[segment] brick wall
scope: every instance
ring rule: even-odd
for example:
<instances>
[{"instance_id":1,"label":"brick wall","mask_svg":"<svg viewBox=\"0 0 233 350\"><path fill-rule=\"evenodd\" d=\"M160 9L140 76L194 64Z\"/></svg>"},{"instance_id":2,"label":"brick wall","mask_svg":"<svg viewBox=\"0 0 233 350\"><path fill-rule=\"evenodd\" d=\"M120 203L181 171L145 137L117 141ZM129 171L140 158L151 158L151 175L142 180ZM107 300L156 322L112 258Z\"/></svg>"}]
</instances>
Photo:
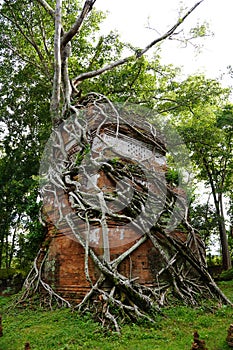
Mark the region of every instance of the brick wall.
<instances>
[{"instance_id":1,"label":"brick wall","mask_svg":"<svg viewBox=\"0 0 233 350\"><path fill-rule=\"evenodd\" d=\"M60 213L56 205L56 201L60 202L63 216L72 211L68 198L68 193L64 193L61 189L56 192L57 198L53 196L52 185L51 187L51 194L46 197L44 203L44 212L47 218L48 229L47 240L49 246L48 250L48 254L44 264L43 277L57 292L71 300L80 301L90 288L90 284L85 274L84 269L85 254L84 250L75 237L75 235L65 220L59 220ZM156 273L162 269L163 264L157 250L155 249L150 240L147 240L120 263L118 271L129 279L136 279L139 283L150 286L156 284ZM128 225L121 225L114 222L108 222L108 238L110 249L110 260L113 260L133 245L141 236L139 232ZM101 226L91 226L89 241L90 246L101 259L103 255L103 238ZM162 176L167 168L166 164L164 160L165 153L161 152L161 157L158 156L160 149L152 162L146 161L144 165L153 169ZM96 185L106 193L114 191L115 187L115 183L111 180L100 170L97 178L96 176ZM79 145L71 141L67 132L64 132L64 143L68 158L74 156L79 149ZM75 230L85 238L87 228L84 221L76 217L74 221ZM95 282L100 274L98 270L94 265L93 261L89 257L89 274L92 281ZM186 240L186 234L181 232L177 232L173 234L177 239ZM144 139L140 141L140 148L145 140L153 138L145 132ZM93 134L94 125L99 126L95 119L91 119ZM149 187L151 191L158 191L153 186ZM156 143L152 147L152 143L148 144L148 149L152 149ZM161 234L157 233L158 239L163 240ZM129 146L129 152L132 148L134 153L138 150ZM94 153L98 151L99 143L95 148ZM140 154L144 154L143 149L139 148ZM126 135L128 130L123 130L124 134ZM167 279L165 272L162 277ZM124 147L128 149L125 141ZM165 249L169 249L166 245L165 241ZM59 158L59 153L55 155ZM55 224L59 221L59 225Z\"/></svg>"}]
</instances>

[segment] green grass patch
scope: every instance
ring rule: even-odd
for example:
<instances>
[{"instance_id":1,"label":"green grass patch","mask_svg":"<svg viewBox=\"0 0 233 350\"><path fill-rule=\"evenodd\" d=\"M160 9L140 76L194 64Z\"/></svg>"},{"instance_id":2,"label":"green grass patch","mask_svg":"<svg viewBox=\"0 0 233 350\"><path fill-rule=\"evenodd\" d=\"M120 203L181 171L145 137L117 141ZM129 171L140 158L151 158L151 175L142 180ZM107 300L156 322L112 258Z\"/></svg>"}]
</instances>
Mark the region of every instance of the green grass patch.
<instances>
[{"instance_id":1,"label":"green grass patch","mask_svg":"<svg viewBox=\"0 0 233 350\"><path fill-rule=\"evenodd\" d=\"M147 323L138 324L129 324L122 326L122 335L120 336L114 333L106 332L99 324L94 322L89 315L82 316L68 309L63 309L51 311L46 311L39 307L36 309L25 308L19 309L8 309L12 297L0 297L0 305L3 321L3 330L4 334L0 341L0 350L23 350L25 342L30 342L32 350L131 350L149 350L153 349L170 350L190 350L193 339L193 333L196 329L199 332L201 339L204 339L209 350L224 350L229 348L226 342L227 329L233 321L233 308L220 305L214 306L204 302L202 307L194 308L195 309L183 306L174 306L164 310L164 316L158 316L155 325L151 325ZM220 286L228 297L233 301L233 281L221 282Z\"/></svg>"}]
</instances>

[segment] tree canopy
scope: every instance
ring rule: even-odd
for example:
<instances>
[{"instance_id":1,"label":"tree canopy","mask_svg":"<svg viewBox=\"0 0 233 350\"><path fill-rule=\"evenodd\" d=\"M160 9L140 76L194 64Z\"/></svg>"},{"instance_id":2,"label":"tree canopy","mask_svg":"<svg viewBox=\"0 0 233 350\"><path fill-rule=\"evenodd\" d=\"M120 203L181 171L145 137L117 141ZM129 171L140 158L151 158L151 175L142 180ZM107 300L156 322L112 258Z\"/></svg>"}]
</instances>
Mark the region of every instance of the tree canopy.
<instances>
[{"instance_id":1,"label":"tree canopy","mask_svg":"<svg viewBox=\"0 0 233 350\"><path fill-rule=\"evenodd\" d=\"M8 239L11 235L15 220L19 222L22 215L36 226L38 219L34 211L32 216L27 208L28 198L37 198L38 189L37 176L39 167L40 155L51 131L52 121L49 107L53 81L54 65L53 61L54 45L54 20L55 12L52 2L38 1L17 1L4 1L1 7L0 30L1 74L1 123L2 127L1 150L1 179L2 191L6 194L1 197L1 205L9 218L2 218L2 246L8 246ZM147 51L151 46L172 34L185 18L186 14L169 32L141 51L127 44L121 42L117 34L112 32L104 36L99 34L99 25L104 18L104 14L93 9L88 15L82 12L82 6L76 1L63 1L63 25L62 32L66 33L75 21L81 21L77 36L72 36L72 51L69 55L69 77L74 80L72 90L80 99L91 91L97 91L106 95L113 101L122 102L126 101L143 104L154 108L167 88L169 82L176 74L176 68L161 66L158 56L149 60L143 57L143 53ZM131 52L125 59L121 58L125 51ZM12 241L12 251L16 249L17 244ZM85 2L85 6L92 8L91 2ZM19 197L24 201L24 206L18 203ZM32 236L34 231L33 225L29 224ZM4 267L9 264L1 260ZM110 69L115 61L115 69Z\"/></svg>"}]
</instances>

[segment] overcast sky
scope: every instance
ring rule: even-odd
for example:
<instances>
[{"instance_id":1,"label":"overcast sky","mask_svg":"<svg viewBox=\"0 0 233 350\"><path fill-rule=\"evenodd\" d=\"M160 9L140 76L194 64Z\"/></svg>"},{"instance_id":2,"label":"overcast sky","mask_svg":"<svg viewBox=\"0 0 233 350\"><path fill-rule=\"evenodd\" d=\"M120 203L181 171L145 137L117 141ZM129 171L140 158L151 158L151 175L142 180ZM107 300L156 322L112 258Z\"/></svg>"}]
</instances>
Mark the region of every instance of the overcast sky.
<instances>
[{"instance_id":1,"label":"overcast sky","mask_svg":"<svg viewBox=\"0 0 233 350\"><path fill-rule=\"evenodd\" d=\"M204 47L198 56L191 44L188 48L181 48L177 41L168 40L162 46L162 62L182 66L185 74L192 74L196 72L204 72L210 77L218 77L220 73L226 71L226 67L233 64L233 42L232 38L233 30L233 0L204 0L185 22L183 28L187 29L194 26L197 23L202 23L205 21L209 22L210 30L214 33L214 37L210 37L202 40ZM95 5L97 9L101 9L109 13L104 25L104 30L117 29L121 35L122 39L140 47L142 47L152 40L165 32L178 20L178 10L181 6L190 8L198 1L192 0L156 0L97 0ZM149 26L155 30L146 29L149 20ZM228 78L227 83L233 84Z\"/></svg>"}]
</instances>

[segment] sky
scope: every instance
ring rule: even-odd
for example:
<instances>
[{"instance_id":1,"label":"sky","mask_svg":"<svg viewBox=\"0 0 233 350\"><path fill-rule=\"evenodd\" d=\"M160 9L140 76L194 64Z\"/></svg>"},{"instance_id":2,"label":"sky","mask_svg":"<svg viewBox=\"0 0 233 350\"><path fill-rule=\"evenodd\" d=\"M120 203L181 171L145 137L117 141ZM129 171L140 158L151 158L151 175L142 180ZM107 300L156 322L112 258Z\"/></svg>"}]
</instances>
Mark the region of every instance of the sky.
<instances>
[{"instance_id":1,"label":"sky","mask_svg":"<svg viewBox=\"0 0 233 350\"><path fill-rule=\"evenodd\" d=\"M211 78L218 78L222 73L226 72L226 67L233 64L233 43L232 39L233 29L233 0L204 0L186 20L182 26L186 30L194 26L199 23L207 22L214 35L201 40L203 47L199 55L191 44L184 48L175 40L167 40L162 45L162 63L167 64L171 64L183 67L182 71L186 74L204 73ZM178 10L181 6L191 8L198 0L158 0L97 0L95 4L96 8L109 12L106 20L103 26L103 31L107 31L111 29L117 29L121 36L122 40L127 41L139 47L144 47L145 45L165 32L174 25L179 17ZM226 76L223 81L223 85L233 85L233 80ZM151 29L145 28L149 26Z\"/></svg>"}]
</instances>

